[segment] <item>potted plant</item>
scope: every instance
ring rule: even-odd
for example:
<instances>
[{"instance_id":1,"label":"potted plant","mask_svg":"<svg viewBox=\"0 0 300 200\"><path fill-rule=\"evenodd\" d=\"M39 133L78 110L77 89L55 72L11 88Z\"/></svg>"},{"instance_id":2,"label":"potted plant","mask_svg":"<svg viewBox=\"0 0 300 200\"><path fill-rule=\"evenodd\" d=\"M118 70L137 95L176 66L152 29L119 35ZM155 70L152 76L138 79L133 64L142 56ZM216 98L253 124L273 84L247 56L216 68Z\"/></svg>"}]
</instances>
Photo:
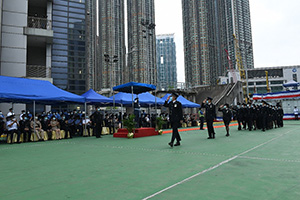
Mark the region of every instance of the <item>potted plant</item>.
<instances>
[{"instance_id":1,"label":"potted plant","mask_svg":"<svg viewBox=\"0 0 300 200\"><path fill-rule=\"evenodd\" d=\"M165 123L166 125L166 123L162 117L158 117L156 118L158 133L159 135L162 135L163 130L162 132L162 127Z\"/></svg>"},{"instance_id":2,"label":"potted plant","mask_svg":"<svg viewBox=\"0 0 300 200\"><path fill-rule=\"evenodd\" d=\"M133 131L136 124L135 120L133 119L135 119L135 115L134 114L130 114L132 115L129 115L129 117L125 119L123 119L123 123L126 128L128 132L127 137L129 138L133 138L134 136L134 135Z\"/></svg>"}]
</instances>

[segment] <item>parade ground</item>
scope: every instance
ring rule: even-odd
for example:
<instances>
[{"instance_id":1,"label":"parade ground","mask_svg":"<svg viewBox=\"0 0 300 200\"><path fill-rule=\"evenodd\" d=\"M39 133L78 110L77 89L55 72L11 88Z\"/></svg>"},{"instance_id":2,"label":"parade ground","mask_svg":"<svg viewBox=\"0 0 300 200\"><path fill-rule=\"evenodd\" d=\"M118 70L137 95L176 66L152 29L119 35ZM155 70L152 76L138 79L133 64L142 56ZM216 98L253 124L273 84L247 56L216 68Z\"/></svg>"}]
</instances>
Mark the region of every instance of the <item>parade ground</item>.
<instances>
[{"instance_id":1,"label":"parade ground","mask_svg":"<svg viewBox=\"0 0 300 200\"><path fill-rule=\"evenodd\" d=\"M244 130L238 131L236 126L230 127L231 137L225 137L225 127L216 128L216 140L207 140L207 130L185 130L180 132L182 139L182 145L172 148L168 146L171 135L168 131L163 135L133 139L115 138L111 135L107 135L100 139L93 137L33 143L15 144L0 144L0 199L10 200L29 199L57 200L68 199L89 200L93 199L110 200L160 199L165 200L171 199L220 200L237 200L296 199L300 199L300 121L285 121L283 128L269 130L265 132Z\"/></svg>"}]
</instances>

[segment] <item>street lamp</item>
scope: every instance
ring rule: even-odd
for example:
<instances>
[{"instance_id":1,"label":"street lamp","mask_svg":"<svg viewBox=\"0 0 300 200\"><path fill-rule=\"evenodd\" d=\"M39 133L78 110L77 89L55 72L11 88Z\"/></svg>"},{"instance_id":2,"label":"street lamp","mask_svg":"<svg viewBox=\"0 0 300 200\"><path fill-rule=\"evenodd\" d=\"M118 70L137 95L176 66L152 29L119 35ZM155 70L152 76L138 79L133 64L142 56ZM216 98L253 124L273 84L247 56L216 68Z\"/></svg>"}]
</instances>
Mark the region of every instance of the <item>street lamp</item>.
<instances>
[{"instance_id":1,"label":"street lamp","mask_svg":"<svg viewBox=\"0 0 300 200\"><path fill-rule=\"evenodd\" d=\"M133 81L133 76L132 61L132 55L129 63L129 55L135 52L139 52L140 51L135 48L136 47L131 47L131 52L130 50L127 54L126 52L126 63L127 61L126 65L129 70L130 70L128 74L129 82ZM130 67L129 65L130 63Z\"/></svg>"},{"instance_id":2,"label":"street lamp","mask_svg":"<svg viewBox=\"0 0 300 200\"><path fill-rule=\"evenodd\" d=\"M112 96L112 78L113 68L112 70L113 66L113 63L119 62L118 61L118 57L119 56L115 55L112 57L111 58L109 54L104 54L105 62L107 62L108 64L108 68L110 67L110 85L109 83L110 91L110 96ZM112 64L111 68L109 65L110 62Z\"/></svg>"},{"instance_id":3,"label":"street lamp","mask_svg":"<svg viewBox=\"0 0 300 200\"><path fill-rule=\"evenodd\" d=\"M151 76L150 74L152 73L149 73L150 69L149 62L149 57L148 53L149 39L147 37L148 34L150 37L153 36L153 32L152 34L151 30L154 30L156 25L154 23L150 23L150 21L149 20L141 19L141 25L146 28L146 30L142 30L143 34L144 33L146 34L142 37L145 39L147 39L146 48L147 52L146 50L146 69L144 69L148 71L147 76L148 74L148 82L151 83L150 76Z\"/></svg>"}]
</instances>

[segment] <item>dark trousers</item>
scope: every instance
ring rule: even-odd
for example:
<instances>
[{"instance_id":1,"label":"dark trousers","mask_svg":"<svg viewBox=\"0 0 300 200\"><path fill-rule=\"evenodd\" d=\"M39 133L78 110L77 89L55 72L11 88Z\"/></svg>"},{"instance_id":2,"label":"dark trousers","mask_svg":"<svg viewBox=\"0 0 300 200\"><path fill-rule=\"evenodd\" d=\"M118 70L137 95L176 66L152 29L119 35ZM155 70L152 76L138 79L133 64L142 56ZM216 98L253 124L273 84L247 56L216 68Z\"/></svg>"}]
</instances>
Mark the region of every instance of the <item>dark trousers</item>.
<instances>
[{"instance_id":1,"label":"dark trousers","mask_svg":"<svg viewBox=\"0 0 300 200\"><path fill-rule=\"evenodd\" d=\"M10 134L11 140L11 145L13 142L13 136L15 132L17 135L17 142L20 142L20 132L17 130L16 129L8 131L9 136Z\"/></svg>"},{"instance_id":2,"label":"dark trousers","mask_svg":"<svg viewBox=\"0 0 300 200\"><path fill-rule=\"evenodd\" d=\"M172 125L172 134L171 143L175 143L174 142L176 138L176 140L178 144L181 140L181 138L178 131L178 127L180 126L180 122L173 122Z\"/></svg>"},{"instance_id":3,"label":"dark trousers","mask_svg":"<svg viewBox=\"0 0 300 200\"><path fill-rule=\"evenodd\" d=\"M253 120L252 119L248 119L248 121L247 122L249 131L251 131L253 127Z\"/></svg>"},{"instance_id":4,"label":"dark trousers","mask_svg":"<svg viewBox=\"0 0 300 200\"><path fill-rule=\"evenodd\" d=\"M203 129L204 121L204 117L200 117L200 129L202 130Z\"/></svg>"},{"instance_id":5,"label":"dark trousers","mask_svg":"<svg viewBox=\"0 0 300 200\"><path fill-rule=\"evenodd\" d=\"M241 130L241 123L242 123L241 119L237 119L238 125L238 130Z\"/></svg>"},{"instance_id":6,"label":"dark trousers","mask_svg":"<svg viewBox=\"0 0 300 200\"><path fill-rule=\"evenodd\" d=\"M213 138L215 134L213 126L213 120L207 120L208 137L209 136L211 138Z\"/></svg>"},{"instance_id":7,"label":"dark trousers","mask_svg":"<svg viewBox=\"0 0 300 200\"><path fill-rule=\"evenodd\" d=\"M96 125L94 129L96 137L96 138L100 138L101 137L102 127L101 125Z\"/></svg>"},{"instance_id":8,"label":"dark trousers","mask_svg":"<svg viewBox=\"0 0 300 200\"><path fill-rule=\"evenodd\" d=\"M295 114L295 120L298 120L298 114Z\"/></svg>"},{"instance_id":9,"label":"dark trousers","mask_svg":"<svg viewBox=\"0 0 300 200\"><path fill-rule=\"evenodd\" d=\"M29 130L25 131L25 129L23 132L24 142L29 142L31 138L31 131Z\"/></svg>"}]
</instances>

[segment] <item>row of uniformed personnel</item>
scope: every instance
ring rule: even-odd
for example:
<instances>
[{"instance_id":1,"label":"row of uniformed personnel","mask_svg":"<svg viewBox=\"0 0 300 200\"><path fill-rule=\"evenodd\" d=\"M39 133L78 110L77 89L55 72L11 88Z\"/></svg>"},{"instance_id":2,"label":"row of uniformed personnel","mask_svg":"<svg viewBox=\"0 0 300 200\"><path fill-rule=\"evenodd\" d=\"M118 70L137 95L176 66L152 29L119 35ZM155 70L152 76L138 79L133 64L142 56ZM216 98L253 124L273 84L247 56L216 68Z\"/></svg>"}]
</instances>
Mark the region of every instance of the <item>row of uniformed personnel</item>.
<instances>
[{"instance_id":1,"label":"row of uniformed personnel","mask_svg":"<svg viewBox=\"0 0 300 200\"><path fill-rule=\"evenodd\" d=\"M279 104L275 106L273 106L263 101L262 103L256 104L249 103L247 104L243 103L243 104L238 103L237 107L233 110L235 113L238 123L238 130L244 129L248 129L250 131L258 129L260 129L263 131L271 129L274 127L276 128L283 127L283 119L284 113L282 108Z\"/></svg>"}]
</instances>

